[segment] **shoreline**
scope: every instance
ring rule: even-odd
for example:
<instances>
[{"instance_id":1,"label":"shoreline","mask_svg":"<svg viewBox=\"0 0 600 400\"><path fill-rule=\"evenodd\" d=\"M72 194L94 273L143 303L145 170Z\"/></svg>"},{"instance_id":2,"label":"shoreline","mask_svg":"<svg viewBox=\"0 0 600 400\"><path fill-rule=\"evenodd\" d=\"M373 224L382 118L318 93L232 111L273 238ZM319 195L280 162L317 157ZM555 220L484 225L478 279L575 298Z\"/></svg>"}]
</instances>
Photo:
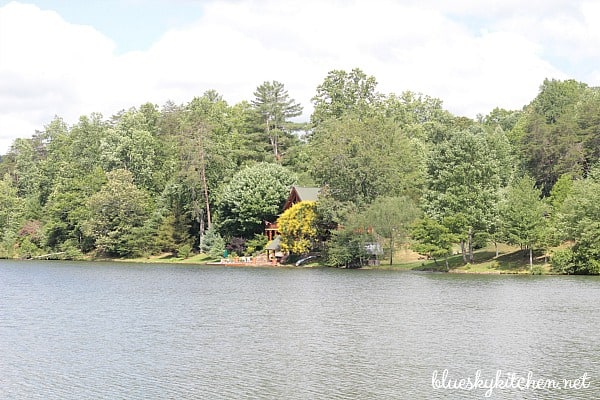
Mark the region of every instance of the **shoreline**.
<instances>
[{"instance_id":1,"label":"shoreline","mask_svg":"<svg viewBox=\"0 0 600 400\"><path fill-rule=\"evenodd\" d=\"M548 263L535 263L532 271L528 264L522 262L519 256L519 252L508 250L497 256L493 256L484 250L479 253L479 257L474 264L461 264L458 256L452 257L456 259L450 262L450 269L446 271L443 265L425 261L405 260L391 265L383 264L376 266L365 266L357 269L368 270L424 272L477 275L563 275L553 271ZM266 257L252 258L243 257L226 259L213 258L203 254L195 254L187 258L176 257L169 253L164 253L156 255L134 258L95 257L91 255L84 256L78 259L63 261L104 262L135 263L146 264L174 264L219 267L252 268L334 268L316 263L307 263L297 266L293 263L288 264L274 263L273 261L267 262ZM35 257L28 260L37 261L44 261ZM61 258L53 258L57 261L61 261ZM10 261L17 259L5 258Z\"/></svg>"}]
</instances>

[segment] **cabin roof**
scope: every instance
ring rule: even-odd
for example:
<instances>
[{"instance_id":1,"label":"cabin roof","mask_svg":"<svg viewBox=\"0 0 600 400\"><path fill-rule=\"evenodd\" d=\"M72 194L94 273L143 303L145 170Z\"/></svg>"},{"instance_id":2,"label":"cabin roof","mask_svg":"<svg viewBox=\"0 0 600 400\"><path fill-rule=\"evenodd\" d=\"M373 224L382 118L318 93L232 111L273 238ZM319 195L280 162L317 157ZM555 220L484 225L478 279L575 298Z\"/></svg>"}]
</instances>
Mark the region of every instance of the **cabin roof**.
<instances>
[{"instance_id":1,"label":"cabin roof","mask_svg":"<svg viewBox=\"0 0 600 400\"><path fill-rule=\"evenodd\" d=\"M292 187L297 191L300 201L317 201L320 190L320 188L312 187L303 187L296 186Z\"/></svg>"},{"instance_id":2,"label":"cabin roof","mask_svg":"<svg viewBox=\"0 0 600 400\"><path fill-rule=\"evenodd\" d=\"M305 201L317 201L319 193L321 189L316 187L310 187L292 186L290 193L286 202L283 208L284 211L288 209L298 202Z\"/></svg>"}]
</instances>

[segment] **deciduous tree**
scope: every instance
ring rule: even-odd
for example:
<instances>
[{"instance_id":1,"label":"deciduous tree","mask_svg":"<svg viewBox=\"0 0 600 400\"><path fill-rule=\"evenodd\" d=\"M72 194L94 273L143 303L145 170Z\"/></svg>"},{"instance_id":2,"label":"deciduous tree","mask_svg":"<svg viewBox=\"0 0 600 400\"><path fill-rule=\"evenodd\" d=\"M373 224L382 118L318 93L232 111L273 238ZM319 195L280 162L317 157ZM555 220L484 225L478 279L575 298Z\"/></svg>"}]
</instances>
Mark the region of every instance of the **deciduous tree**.
<instances>
[{"instance_id":1,"label":"deciduous tree","mask_svg":"<svg viewBox=\"0 0 600 400\"><path fill-rule=\"evenodd\" d=\"M264 221L275 221L289 193L291 187L295 182L295 176L285 168L277 164L265 163L261 163L245 168L234 175L229 183L224 186L218 202L218 224L225 237L232 237L237 236L250 238L256 233L260 233L264 228Z\"/></svg>"},{"instance_id":2,"label":"deciduous tree","mask_svg":"<svg viewBox=\"0 0 600 400\"><path fill-rule=\"evenodd\" d=\"M317 92L313 99L314 110L310 120L315 127L327 120L340 118L346 114L350 113L356 116L360 119L374 113L374 108L378 103L381 97L376 91L377 81L373 76L367 76L360 68L356 68L349 72L342 70L336 70L330 71L324 81L317 88Z\"/></svg>"},{"instance_id":3,"label":"deciduous tree","mask_svg":"<svg viewBox=\"0 0 600 400\"><path fill-rule=\"evenodd\" d=\"M415 219L419 216L420 211L412 199L405 196L399 197L378 197L367 209L364 214L365 224L372 228L375 234L387 241L390 252L389 259L389 264L393 265L393 257L396 245L405 242L409 235L410 228Z\"/></svg>"},{"instance_id":4,"label":"deciduous tree","mask_svg":"<svg viewBox=\"0 0 600 400\"><path fill-rule=\"evenodd\" d=\"M339 200L369 203L379 196L388 196L411 195L417 198L423 179L423 172L419 158L423 156L423 149L419 141L409 139L393 120L380 116L361 120L349 114L340 119L329 120L316 128L309 141L310 165L311 174L320 186L328 186L332 196Z\"/></svg>"},{"instance_id":5,"label":"deciduous tree","mask_svg":"<svg viewBox=\"0 0 600 400\"><path fill-rule=\"evenodd\" d=\"M424 209L427 215L441 223L445 221L453 221L447 225L461 242L464 259L468 250L469 262L473 262L473 239L476 234L487 232L494 222L502 179L501 170L502 163L496 149L490 145L493 141L487 140L485 132L477 130L455 131L450 139L441 143L434 148L428 160L426 189L424 193Z\"/></svg>"},{"instance_id":6,"label":"deciduous tree","mask_svg":"<svg viewBox=\"0 0 600 400\"><path fill-rule=\"evenodd\" d=\"M450 229L439 222L429 217L426 217L419 220L412 226L411 232L411 236L416 242L411 246L416 252L431 258L437 263L436 258L444 257L446 270L449 270L448 257L451 253L452 249L452 245L456 240L455 236L451 233Z\"/></svg>"},{"instance_id":7,"label":"deciduous tree","mask_svg":"<svg viewBox=\"0 0 600 400\"><path fill-rule=\"evenodd\" d=\"M543 244L544 234L544 227L546 226L547 208L541 199L541 191L535 188L535 181L531 178L526 176L519 179L508 188L505 199L501 206L501 213L503 224L504 235L510 244L516 244L521 246L529 252L529 259L530 267L533 268L533 248Z\"/></svg>"},{"instance_id":8,"label":"deciduous tree","mask_svg":"<svg viewBox=\"0 0 600 400\"><path fill-rule=\"evenodd\" d=\"M90 197L88 205L90 210L90 217L86 225L89 235L95 239L96 247L109 255L118 256L130 256L143 254L150 242L150 232L146 232L143 228L151 212L151 202L149 196L143 191L136 187L133 176L128 170L118 169L107 173L107 182L100 191Z\"/></svg>"}]
</instances>

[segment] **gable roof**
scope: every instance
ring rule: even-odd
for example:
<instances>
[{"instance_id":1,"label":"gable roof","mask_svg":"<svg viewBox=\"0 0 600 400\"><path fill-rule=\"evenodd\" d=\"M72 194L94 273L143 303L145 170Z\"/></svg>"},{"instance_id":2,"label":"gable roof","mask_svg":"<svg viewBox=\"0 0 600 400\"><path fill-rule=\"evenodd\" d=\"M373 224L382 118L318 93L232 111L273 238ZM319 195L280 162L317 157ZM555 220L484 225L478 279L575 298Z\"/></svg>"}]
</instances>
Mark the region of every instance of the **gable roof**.
<instances>
[{"instance_id":1,"label":"gable roof","mask_svg":"<svg viewBox=\"0 0 600 400\"><path fill-rule=\"evenodd\" d=\"M283 210L287 210L295 204L302 201L317 201L320 190L320 188L312 187L308 187L292 186L289 196L284 205Z\"/></svg>"},{"instance_id":2,"label":"gable roof","mask_svg":"<svg viewBox=\"0 0 600 400\"><path fill-rule=\"evenodd\" d=\"M270 250L277 251L281 249L281 236L279 235L277 235L272 241L265 246L265 250Z\"/></svg>"},{"instance_id":3,"label":"gable roof","mask_svg":"<svg viewBox=\"0 0 600 400\"><path fill-rule=\"evenodd\" d=\"M296 187L296 186L292 188L295 188L301 201L317 201L320 190L320 188L310 187Z\"/></svg>"}]
</instances>

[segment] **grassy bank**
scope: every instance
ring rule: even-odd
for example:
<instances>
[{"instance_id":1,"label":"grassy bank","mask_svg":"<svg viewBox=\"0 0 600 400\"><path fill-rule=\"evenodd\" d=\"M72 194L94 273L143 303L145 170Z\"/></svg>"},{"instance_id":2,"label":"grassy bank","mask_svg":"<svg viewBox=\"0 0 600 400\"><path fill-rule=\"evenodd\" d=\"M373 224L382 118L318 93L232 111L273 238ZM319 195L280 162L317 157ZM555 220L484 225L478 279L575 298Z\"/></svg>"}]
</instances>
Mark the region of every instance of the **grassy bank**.
<instances>
[{"instance_id":1,"label":"grassy bank","mask_svg":"<svg viewBox=\"0 0 600 400\"><path fill-rule=\"evenodd\" d=\"M455 254L448 258L449 272L454 273L477 273L500 274L528 274L532 273L529 263L528 252L516 247L501 244L498 249L498 256L496 256L496 250L493 245L474 251L474 264L465 264L461 254ZM390 265L383 260L381 265L373 268L381 269L427 271L434 271L445 272L446 270L444 259L436 260L415 260L415 255L405 254L400 254L400 256L394 260L394 264ZM534 273L540 273L547 274L551 273L550 266L541 254L534 253L534 260L533 269Z\"/></svg>"},{"instance_id":2,"label":"grassy bank","mask_svg":"<svg viewBox=\"0 0 600 400\"><path fill-rule=\"evenodd\" d=\"M182 264L204 264L208 262L215 261L215 259L203 253L197 254L192 255L186 258L174 256L175 255L168 253L163 254L144 257L134 258L110 259L110 261L124 262L147 263L158 263L163 264L167 263Z\"/></svg>"},{"instance_id":3,"label":"grassy bank","mask_svg":"<svg viewBox=\"0 0 600 400\"><path fill-rule=\"evenodd\" d=\"M532 274L529 264L528 253L520 248L501 244L498 249L498 256L496 256L496 250L493 245L474 251L475 262L471 264L464 264L461 254L455 254L448 258L449 273L505 274ZM381 265L368 268L386 270L401 270L446 272L444 259L436 260L425 260L417 254L407 250L401 250L395 256L393 265L389 265L388 260L381 260ZM111 261L144 263L203 264L213 261L218 261L205 254L195 254L187 258L177 257L171 254L162 254L154 256L129 259L111 259ZM544 260L543 255L534 253L534 272L538 274L552 274L549 264ZM303 267L320 266L314 263L308 263ZM283 266L293 266L293 264Z\"/></svg>"}]
</instances>

